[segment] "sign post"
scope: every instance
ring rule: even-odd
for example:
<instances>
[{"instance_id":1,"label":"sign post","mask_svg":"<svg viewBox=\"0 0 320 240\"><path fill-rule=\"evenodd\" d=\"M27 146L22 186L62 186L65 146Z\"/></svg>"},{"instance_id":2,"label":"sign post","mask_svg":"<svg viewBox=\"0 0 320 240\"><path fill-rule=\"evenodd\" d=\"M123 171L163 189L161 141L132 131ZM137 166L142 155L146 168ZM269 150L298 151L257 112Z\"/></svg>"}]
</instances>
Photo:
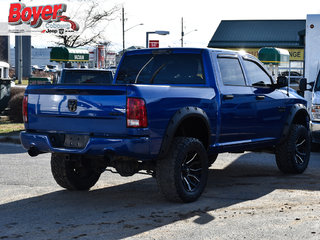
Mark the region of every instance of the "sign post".
<instances>
[{"instance_id":1,"label":"sign post","mask_svg":"<svg viewBox=\"0 0 320 240\"><path fill-rule=\"evenodd\" d=\"M167 31L156 31L152 32L146 32L146 48L148 48L151 46L149 45L151 41L149 41L149 34L154 34L163 35L167 35L171 32ZM159 40L151 40L154 41L158 41L159 44Z\"/></svg>"}]
</instances>

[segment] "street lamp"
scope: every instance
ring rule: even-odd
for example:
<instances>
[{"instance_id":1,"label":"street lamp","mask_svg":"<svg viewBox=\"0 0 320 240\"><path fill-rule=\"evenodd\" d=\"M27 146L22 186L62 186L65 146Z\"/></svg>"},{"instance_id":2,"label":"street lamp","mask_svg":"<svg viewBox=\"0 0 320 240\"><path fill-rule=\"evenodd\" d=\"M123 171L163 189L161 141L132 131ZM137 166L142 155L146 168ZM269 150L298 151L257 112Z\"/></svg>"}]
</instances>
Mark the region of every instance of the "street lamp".
<instances>
[{"instance_id":1,"label":"street lamp","mask_svg":"<svg viewBox=\"0 0 320 240\"><path fill-rule=\"evenodd\" d=\"M125 30L125 32L126 32L130 30L135 27L142 25L145 25L142 23L135 25Z\"/></svg>"},{"instance_id":2,"label":"street lamp","mask_svg":"<svg viewBox=\"0 0 320 240\"><path fill-rule=\"evenodd\" d=\"M135 27L142 25L145 25L142 23L138 24L125 30L124 28L125 22L125 16L124 9L122 6L122 29L123 45L123 49L122 53L124 54L125 48L125 32L129 31L130 30Z\"/></svg>"},{"instance_id":3,"label":"street lamp","mask_svg":"<svg viewBox=\"0 0 320 240\"><path fill-rule=\"evenodd\" d=\"M181 47L183 47L184 43L184 39L183 41L184 37L185 35L186 37L186 35L199 30L195 29L191 31L190 31L186 33L185 34L182 30L181 35L181 40L180 38L181 42Z\"/></svg>"},{"instance_id":4,"label":"street lamp","mask_svg":"<svg viewBox=\"0 0 320 240\"><path fill-rule=\"evenodd\" d=\"M167 35L171 33L168 31L155 31L151 32L146 32L146 48L150 47L148 46L149 40L149 34L154 34L163 35Z\"/></svg>"},{"instance_id":5,"label":"street lamp","mask_svg":"<svg viewBox=\"0 0 320 240\"><path fill-rule=\"evenodd\" d=\"M125 49L125 32L126 32L138 26L145 25L142 23L135 25L125 30L123 28L123 53Z\"/></svg>"}]
</instances>

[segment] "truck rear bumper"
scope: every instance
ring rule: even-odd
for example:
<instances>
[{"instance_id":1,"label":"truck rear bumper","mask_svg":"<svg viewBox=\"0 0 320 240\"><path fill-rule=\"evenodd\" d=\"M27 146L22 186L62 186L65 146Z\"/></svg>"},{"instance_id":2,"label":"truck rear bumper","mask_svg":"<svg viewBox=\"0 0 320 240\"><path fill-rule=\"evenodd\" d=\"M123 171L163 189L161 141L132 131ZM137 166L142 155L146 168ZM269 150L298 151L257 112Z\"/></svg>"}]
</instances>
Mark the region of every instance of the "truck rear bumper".
<instances>
[{"instance_id":1,"label":"truck rear bumper","mask_svg":"<svg viewBox=\"0 0 320 240\"><path fill-rule=\"evenodd\" d=\"M38 153L49 153L47 152L56 153L77 154L100 155L104 155L111 152L119 156L126 156L134 158L142 159L146 159L151 158L150 153L150 137L120 138L114 138L94 137L90 137L85 147L80 149L78 148L68 148L54 147L51 143L48 135L40 133L29 133L23 130L20 135L21 142L23 147L29 151L31 150L38 151Z\"/></svg>"},{"instance_id":2,"label":"truck rear bumper","mask_svg":"<svg viewBox=\"0 0 320 240\"><path fill-rule=\"evenodd\" d=\"M318 143L320 143L320 122L315 122L314 120L311 124L312 138L313 142Z\"/></svg>"}]
</instances>

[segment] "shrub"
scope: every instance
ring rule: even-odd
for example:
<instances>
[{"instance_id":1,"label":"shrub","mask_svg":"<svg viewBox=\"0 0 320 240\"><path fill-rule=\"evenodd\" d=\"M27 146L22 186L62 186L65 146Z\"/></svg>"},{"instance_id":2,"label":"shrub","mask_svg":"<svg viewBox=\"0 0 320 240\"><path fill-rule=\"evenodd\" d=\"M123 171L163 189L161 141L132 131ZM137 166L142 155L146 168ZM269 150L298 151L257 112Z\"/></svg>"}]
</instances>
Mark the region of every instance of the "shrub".
<instances>
[{"instance_id":1,"label":"shrub","mask_svg":"<svg viewBox=\"0 0 320 240\"><path fill-rule=\"evenodd\" d=\"M22 113L22 104L24 95L24 91L22 92L20 92L11 97L11 98L8 105L9 106L9 110L8 114L11 121L14 122L21 123L23 122Z\"/></svg>"},{"instance_id":2,"label":"shrub","mask_svg":"<svg viewBox=\"0 0 320 240\"><path fill-rule=\"evenodd\" d=\"M25 88L23 87L11 87L10 94L11 98L15 96L16 94L23 93L25 92Z\"/></svg>"}]
</instances>

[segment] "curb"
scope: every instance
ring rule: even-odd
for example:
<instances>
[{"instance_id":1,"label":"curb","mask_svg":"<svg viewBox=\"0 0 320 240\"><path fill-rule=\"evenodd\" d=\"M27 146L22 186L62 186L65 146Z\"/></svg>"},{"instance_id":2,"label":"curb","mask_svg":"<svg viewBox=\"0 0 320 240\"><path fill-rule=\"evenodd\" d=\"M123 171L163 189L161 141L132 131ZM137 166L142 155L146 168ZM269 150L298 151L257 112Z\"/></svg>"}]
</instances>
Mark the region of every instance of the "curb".
<instances>
[{"instance_id":1,"label":"curb","mask_svg":"<svg viewBox=\"0 0 320 240\"><path fill-rule=\"evenodd\" d=\"M0 136L0 143L9 143L18 144L20 145L21 143L20 138L16 136Z\"/></svg>"}]
</instances>

